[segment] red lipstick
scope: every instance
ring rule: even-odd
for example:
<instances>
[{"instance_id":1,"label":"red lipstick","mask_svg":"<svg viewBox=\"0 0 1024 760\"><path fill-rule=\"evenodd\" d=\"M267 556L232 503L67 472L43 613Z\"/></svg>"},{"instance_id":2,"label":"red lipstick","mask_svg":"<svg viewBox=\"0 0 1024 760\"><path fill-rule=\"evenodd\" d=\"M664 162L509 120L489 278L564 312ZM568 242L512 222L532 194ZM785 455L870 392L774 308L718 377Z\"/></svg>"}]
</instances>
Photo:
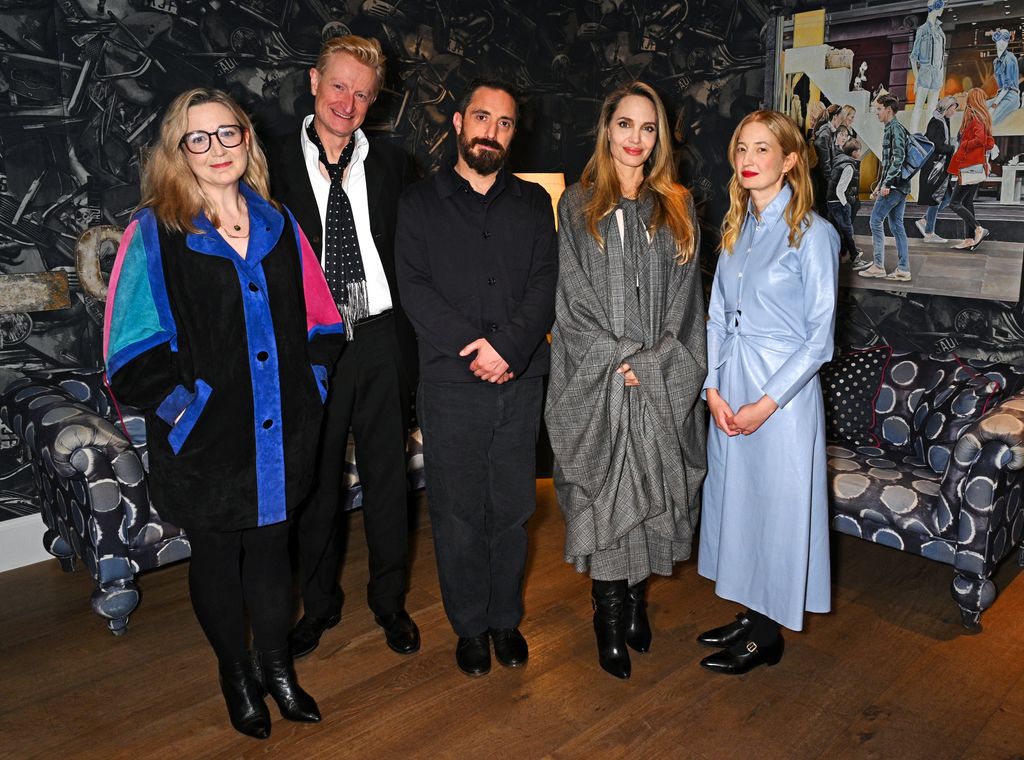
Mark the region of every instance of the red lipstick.
<instances>
[{"instance_id":1,"label":"red lipstick","mask_svg":"<svg viewBox=\"0 0 1024 760\"><path fill-rule=\"evenodd\" d=\"M758 176L758 172L750 170L743 170L740 175L745 178L750 178Z\"/></svg>"}]
</instances>

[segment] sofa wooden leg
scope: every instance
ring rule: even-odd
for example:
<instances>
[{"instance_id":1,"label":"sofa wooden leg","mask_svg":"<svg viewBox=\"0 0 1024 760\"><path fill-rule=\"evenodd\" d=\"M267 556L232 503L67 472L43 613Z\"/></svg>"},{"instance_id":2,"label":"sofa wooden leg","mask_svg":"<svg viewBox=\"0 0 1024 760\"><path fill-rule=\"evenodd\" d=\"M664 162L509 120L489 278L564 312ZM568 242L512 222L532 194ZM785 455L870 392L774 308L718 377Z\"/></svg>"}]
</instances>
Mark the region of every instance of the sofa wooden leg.
<instances>
[{"instance_id":1,"label":"sofa wooden leg","mask_svg":"<svg viewBox=\"0 0 1024 760\"><path fill-rule=\"evenodd\" d=\"M960 607L961 619L962 626L972 633L980 632L982 628L980 621L981 612L968 610Z\"/></svg>"},{"instance_id":2,"label":"sofa wooden leg","mask_svg":"<svg viewBox=\"0 0 1024 760\"><path fill-rule=\"evenodd\" d=\"M91 604L95 613L108 620L108 627L114 635L121 635L125 633L129 617L139 603L140 594L138 588L132 579L119 580L97 589L92 593Z\"/></svg>"},{"instance_id":3,"label":"sofa wooden leg","mask_svg":"<svg viewBox=\"0 0 1024 760\"><path fill-rule=\"evenodd\" d=\"M981 631L980 617L983 611L990 607L996 598L998 591L995 583L989 578L979 578L957 573L952 580L951 593L961 611L961 621L965 629L973 633Z\"/></svg>"}]
</instances>

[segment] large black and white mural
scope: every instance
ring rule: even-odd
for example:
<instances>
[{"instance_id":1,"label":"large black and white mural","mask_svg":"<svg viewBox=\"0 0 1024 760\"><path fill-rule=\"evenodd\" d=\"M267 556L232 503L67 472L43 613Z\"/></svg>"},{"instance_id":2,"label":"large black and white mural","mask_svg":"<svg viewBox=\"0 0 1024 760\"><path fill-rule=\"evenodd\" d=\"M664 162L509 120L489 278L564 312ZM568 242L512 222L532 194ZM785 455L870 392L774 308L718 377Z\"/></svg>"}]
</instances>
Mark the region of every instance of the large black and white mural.
<instances>
[{"instance_id":1,"label":"large black and white mural","mask_svg":"<svg viewBox=\"0 0 1024 760\"><path fill-rule=\"evenodd\" d=\"M192 85L225 88L250 111L262 135L291 131L312 108L307 74L325 37L352 32L380 39L389 59L386 84L363 128L402 145L426 173L446 159L454 100L469 81L482 75L510 80L526 97L512 162L516 171L562 172L574 182L590 153L598 109L605 92L622 82L640 77L658 88L671 109L682 175L699 199L711 251L716 224L725 207L724 187L728 174L723 141L740 117L765 101L765 42L774 30L773 11L763 0L683 0L667 3L638 0L123 0L5 0L0 10L0 370L99 366L104 274L112 264L117 238L137 203L140 162L168 101ZM0 430L0 512L11 516L24 511L27 473L7 430Z\"/></svg>"},{"instance_id":2,"label":"large black and white mural","mask_svg":"<svg viewBox=\"0 0 1024 760\"><path fill-rule=\"evenodd\" d=\"M307 74L325 37L350 32L379 38L389 58L386 85L364 125L369 132L403 145L424 173L446 161L454 100L470 79L495 75L513 82L524 94L524 111L511 159L515 171L564 173L567 184L575 181L590 152L597 113L604 93L625 80L644 79L662 94L671 115L681 178L695 193L703 231L705 271L713 272L718 225L727 205L727 140L738 120L749 111L775 102L780 22L823 3L798 0L271 0L3 0L0 4L0 371L99 366L104 280L116 250L117 234L137 204L140 161L168 102L186 87L221 86L247 107L263 135L291 131L312 108ZM1022 349L1020 302L953 298L926 293L846 290L840 332L850 344L895 343L1000 357ZM0 429L0 517L24 508L23 470L7 430ZM829 3L828 12L841 20L864 10L865 2ZM877 58L888 63L901 53L890 50ZM871 87L880 69L868 67Z\"/></svg>"}]
</instances>

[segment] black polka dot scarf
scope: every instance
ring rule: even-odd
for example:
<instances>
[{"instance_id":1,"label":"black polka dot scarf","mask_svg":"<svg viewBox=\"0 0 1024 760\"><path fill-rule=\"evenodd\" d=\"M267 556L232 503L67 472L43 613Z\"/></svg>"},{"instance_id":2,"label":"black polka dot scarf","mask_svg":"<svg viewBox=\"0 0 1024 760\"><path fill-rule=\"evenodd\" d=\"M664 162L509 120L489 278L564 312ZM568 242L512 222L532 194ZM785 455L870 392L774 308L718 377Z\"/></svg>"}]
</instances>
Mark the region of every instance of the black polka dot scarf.
<instances>
[{"instance_id":1,"label":"black polka dot scarf","mask_svg":"<svg viewBox=\"0 0 1024 760\"><path fill-rule=\"evenodd\" d=\"M365 273L361 257L351 202L342 186L343 173L353 157L356 140L353 136L342 151L337 163L330 163L312 120L307 127L307 136L319 152L319 159L326 169L331 182L328 199L324 233L324 269L326 278L344 322L346 338L350 341L354 336L353 326L360 320L368 316L368 297Z\"/></svg>"}]
</instances>

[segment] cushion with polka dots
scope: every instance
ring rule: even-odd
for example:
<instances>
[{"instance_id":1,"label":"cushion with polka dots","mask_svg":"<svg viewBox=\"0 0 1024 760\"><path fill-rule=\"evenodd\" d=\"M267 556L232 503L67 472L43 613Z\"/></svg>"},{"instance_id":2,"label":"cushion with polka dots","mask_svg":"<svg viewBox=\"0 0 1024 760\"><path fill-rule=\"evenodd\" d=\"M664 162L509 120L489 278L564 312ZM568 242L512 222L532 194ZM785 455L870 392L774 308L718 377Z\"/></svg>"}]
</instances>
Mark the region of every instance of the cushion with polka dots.
<instances>
[{"instance_id":1,"label":"cushion with polka dots","mask_svg":"<svg viewBox=\"0 0 1024 760\"><path fill-rule=\"evenodd\" d=\"M887 346L851 351L836 358L822 367L820 374L826 414L826 431L828 440L848 443L854 446L870 446L878 443L872 431L874 420L874 404L893 349Z\"/></svg>"}]
</instances>

